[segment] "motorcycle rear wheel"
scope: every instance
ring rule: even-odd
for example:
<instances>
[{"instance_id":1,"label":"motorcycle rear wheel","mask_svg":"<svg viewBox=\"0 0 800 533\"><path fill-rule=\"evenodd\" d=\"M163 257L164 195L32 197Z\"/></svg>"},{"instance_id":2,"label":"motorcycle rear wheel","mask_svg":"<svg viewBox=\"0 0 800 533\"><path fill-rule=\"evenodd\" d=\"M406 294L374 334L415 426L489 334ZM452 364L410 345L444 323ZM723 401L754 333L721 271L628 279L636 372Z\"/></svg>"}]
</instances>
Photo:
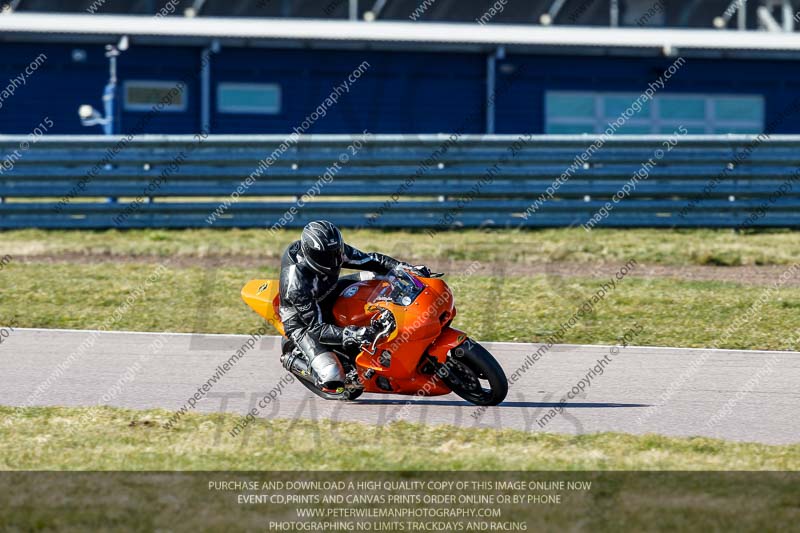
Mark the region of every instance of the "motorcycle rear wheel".
<instances>
[{"instance_id":1,"label":"motorcycle rear wheel","mask_svg":"<svg viewBox=\"0 0 800 533\"><path fill-rule=\"evenodd\" d=\"M485 406L492 406L497 405L505 399L508 391L508 381L502 368L495 358L485 348L475 341L468 339L464 343L451 350L443 367L442 378L455 394L476 405Z\"/></svg>"}]
</instances>

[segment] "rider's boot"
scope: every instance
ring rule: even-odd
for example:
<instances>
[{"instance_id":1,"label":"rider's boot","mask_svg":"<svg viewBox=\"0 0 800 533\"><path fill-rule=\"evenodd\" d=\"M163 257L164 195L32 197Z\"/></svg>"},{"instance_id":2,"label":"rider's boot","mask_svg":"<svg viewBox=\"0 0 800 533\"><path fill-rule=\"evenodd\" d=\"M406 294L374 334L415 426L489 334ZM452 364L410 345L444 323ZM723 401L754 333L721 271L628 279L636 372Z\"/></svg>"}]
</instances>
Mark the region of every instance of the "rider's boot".
<instances>
[{"instance_id":1,"label":"rider's boot","mask_svg":"<svg viewBox=\"0 0 800 533\"><path fill-rule=\"evenodd\" d=\"M292 351L281 356L281 361L286 369L300 375L311 376L317 386L326 389L333 390L344 386L346 377L343 367L339 359L332 351L326 350L319 344L312 341L305 336L297 343L301 346L294 347ZM306 354L314 354L309 358ZM287 349L289 346L284 345Z\"/></svg>"},{"instance_id":2,"label":"rider's boot","mask_svg":"<svg viewBox=\"0 0 800 533\"><path fill-rule=\"evenodd\" d=\"M345 382L345 373L341 363L336 355L329 351L316 354L310 363L311 371L317 385L325 389L334 390L344 386Z\"/></svg>"}]
</instances>

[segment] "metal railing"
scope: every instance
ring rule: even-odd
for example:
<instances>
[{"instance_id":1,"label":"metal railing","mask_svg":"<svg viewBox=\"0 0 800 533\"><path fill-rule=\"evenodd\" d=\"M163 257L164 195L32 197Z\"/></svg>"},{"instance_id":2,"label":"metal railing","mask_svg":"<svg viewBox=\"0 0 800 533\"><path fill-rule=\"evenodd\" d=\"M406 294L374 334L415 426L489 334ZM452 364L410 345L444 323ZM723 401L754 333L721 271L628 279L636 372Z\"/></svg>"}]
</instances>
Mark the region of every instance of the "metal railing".
<instances>
[{"instance_id":1,"label":"metal railing","mask_svg":"<svg viewBox=\"0 0 800 533\"><path fill-rule=\"evenodd\" d=\"M612 136L599 146L597 136L443 135L375 135L353 144L359 137L335 135L281 136L140 136L133 139L90 136L46 136L29 145L26 137L0 136L0 228L267 227L298 227L315 218L327 218L343 226L440 228L493 226L506 227L551 227L585 225L605 207L610 213L592 227L800 227L800 136L684 136L672 149L665 148L666 136ZM643 177L641 170L648 160L655 160ZM615 199L628 183L627 194Z\"/></svg>"}]
</instances>

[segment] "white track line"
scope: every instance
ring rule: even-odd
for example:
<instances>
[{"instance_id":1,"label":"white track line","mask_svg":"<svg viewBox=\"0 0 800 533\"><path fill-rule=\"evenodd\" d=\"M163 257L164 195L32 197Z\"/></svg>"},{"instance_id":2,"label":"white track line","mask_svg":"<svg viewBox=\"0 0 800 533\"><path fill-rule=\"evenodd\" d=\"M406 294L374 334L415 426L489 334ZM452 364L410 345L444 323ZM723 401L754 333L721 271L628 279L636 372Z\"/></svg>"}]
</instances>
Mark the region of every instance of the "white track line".
<instances>
[{"instance_id":1,"label":"white track line","mask_svg":"<svg viewBox=\"0 0 800 533\"><path fill-rule=\"evenodd\" d=\"M15 330L39 332L91 333L118 334L187 336L198 335L206 336L219 337L247 338L251 335L245 334L201 333L169 332L150 332L119 330L76 329L54 328L24 328L16 327ZM800 356L800 351L758 350L746 350L736 349L695 347L691 348L681 347L647 346L628 345L628 348L651 350L670 350L719 352L744 351L755 354L795 354ZM554 347L579 348L609 348L614 345L592 344L555 344ZM519 346L539 346L545 343L525 343L501 341L478 341L496 345ZM280 338L280 335L265 335L261 338Z\"/></svg>"}]
</instances>

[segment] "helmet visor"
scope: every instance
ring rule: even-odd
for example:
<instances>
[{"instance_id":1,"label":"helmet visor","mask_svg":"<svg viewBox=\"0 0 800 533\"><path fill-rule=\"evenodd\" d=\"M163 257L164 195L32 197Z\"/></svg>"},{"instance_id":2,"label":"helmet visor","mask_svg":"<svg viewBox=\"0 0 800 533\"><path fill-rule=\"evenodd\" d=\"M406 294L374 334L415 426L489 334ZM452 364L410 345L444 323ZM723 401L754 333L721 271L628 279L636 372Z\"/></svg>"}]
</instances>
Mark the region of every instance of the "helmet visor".
<instances>
[{"instance_id":1,"label":"helmet visor","mask_svg":"<svg viewBox=\"0 0 800 533\"><path fill-rule=\"evenodd\" d=\"M341 267L344 261L343 252L342 247L336 248L332 250L318 250L308 247L304 247L303 253L312 265L326 272L330 272Z\"/></svg>"}]
</instances>

